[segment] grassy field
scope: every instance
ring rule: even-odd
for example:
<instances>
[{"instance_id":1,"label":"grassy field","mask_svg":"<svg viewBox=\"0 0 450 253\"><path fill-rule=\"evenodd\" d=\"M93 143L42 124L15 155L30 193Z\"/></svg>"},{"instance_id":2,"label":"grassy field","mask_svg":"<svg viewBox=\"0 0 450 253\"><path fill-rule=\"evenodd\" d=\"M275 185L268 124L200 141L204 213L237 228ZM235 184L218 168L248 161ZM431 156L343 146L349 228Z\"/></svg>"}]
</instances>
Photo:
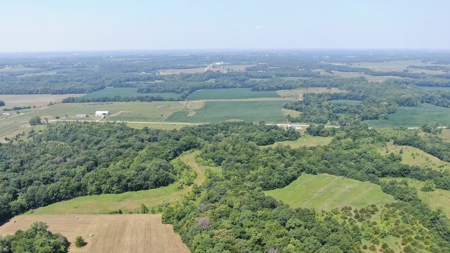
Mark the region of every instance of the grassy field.
<instances>
[{"instance_id":1,"label":"grassy field","mask_svg":"<svg viewBox=\"0 0 450 253\"><path fill-rule=\"evenodd\" d=\"M227 99L235 99L258 98L265 98L280 97L275 91L253 91L249 88L232 88L228 89L215 89L199 90L192 93L185 100L206 100Z\"/></svg>"},{"instance_id":2,"label":"grassy field","mask_svg":"<svg viewBox=\"0 0 450 253\"><path fill-rule=\"evenodd\" d=\"M391 78L398 79L402 77L392 76L375 76L367 75L362 73L356 72L347 72L333 71L333 76L340 77L345 77L349 78L354 77L361 77L359 76L365 77L368 81L369 82L382 82L386 80L387 79Z\"/></svg>"},{"instance_id":3,"label":"grassy field","mask_svg":"<svg viewBox=\"0 0 450 253\"><path fill-rule=\"evenodd\" d=\"M224 64L222 65L213 65L212 67L208 68L208 70L215 71L219 71L223 73L232 72L245 72L247 67L256 66L252 64L242 65ZM201 67L185 69L164 69L157 71L162 75L180 74L183 73L189 74L198 73L203 73L207 67L205 66L206 67Z\"/></svg>"},{"instance_id":4,"label":"grassy field","mask_svg":"<svg viewBox=\"0 0 450 253\"><path fill-rule=\"evenodd\" d=\"M361 101L355 100L332 100L328 102L331 102L329 103L340 104L353 105L357 105L361 104Z\"/></svg>"},{"instance_id":5,"label":"grassy field","mask_svg":"<svg viewBox=\"0 0 450 253\"><path fill-rule=\"evenodd\" d=\"M435 170L440 170L444 169L446 170L450 170L450 163L443 161L438 158L426 153L419 149L409 146L405 146L395 145L391 142L385 147L379 149L380 153L387 155L392 152L395 154L400 154L400 150L403 150L403 154L401 154L402 158L402 162L401 163L409 165L414 165Z\"/></svg>"},{"instance_id":6,"label":"grassy field","mask_svg":"<svg viewBox=\"0 0 450 253\"><path fill-rule=\"evenodd\" d=\"M234 120L242 120L252 122L258 122L262 121L271 122L285 122L286 119L281 110L281 108L285 102L283 101L238 101L234 102L226 101L221 102L215 101L213 102L206 102L204 108L197 110L195 114L191 116L188 116L188 112L184 111L175 112L166 119L167 122L218 122Z\"/></svg>"},{"instance_id":7,"label":"grassy field","mask_svg":"<svg viewBox=\"0 0 450 253\"><path fill-rule=\"evenodd\" d=\"M428 63L424 63L419 60L412 60L408 61L400 61L378 62L363 62L358 64L354 64L350 67L361 68L366 68L371 69L375 71L398 71L400 72L406 69L409 65L422 66L429 65Z\"/></svg>"},{"instance_id":8,"label":"grassy field","mask_svg":"<svg viewBox=\"0 0 450 253\"><path fill-rule=\"evenodd\" d=\"M283 113L285 116L290 115L292 117L299 117L301 114L301 112L293 110L283 108L281 109Z\"/></svg>"},{"instance_id":9,"label":"grassy field","mask_svg":"<svg viewBox=\"0 0 450 253\"><path fill-rule=\"evenodd\" d=\"M391 126L395 127L406 126L404 127L420 126L426 123L432 123L437 122L443 125L450 125L450 108L440 107L428 104L424 104L417 107L399 107L397 112L389 115L389 120L370 120L365 122L371 126L378 127L387 127Z\"/></svg>"},{"instance_id":10,"label":"grassy field","mask_svg":"<svg viewBox=\"0 0 450 253\"><path fill-rule=\"evenodd\" d=\"M155 189L132 192L128 192L120 194L106 194L81 197L57 203L35 210L33 214L107 214L113 211L121 210L125 213L131 212L136 213L140 208L141 204L145 204L148 208L155 207L159 205L181 199L182 196L191 190L192 186L181 189L178 188L179 184L176 182L168 186ZM195 161L195 155L199 152L188 152L181 155L181 160L195 169L197 173L197 177L194 182L201 186L204 180L204 172L207 167L197 165Z\"/></svg>"},{"instance_id":11,"label":"grassy field","mask_svg":"<svg viewBox=\"0 0 450 253\"><path fill-rule=\"evenodd\" d=\"M323 145L328 145L331 141L333 137L327 137L313 136L306 134L302 134L302 135L298 140L294 141L289 141L277 142L271 145L268 145L268 147L274 147L278 145L289 146L293 147L291 148L296 148L305 146L307 147Z\"/></svg>"},{"instance_id":12,"label":"grassy field","mask_svg":"<svg viewBox=\"0 0 450 253\"><path fill-rule=\"evenodd\" d=\"M120 215L23 215L12 218L17 222L11 221L0 227L0 235L6 235L13 234L17 229L25 230L29 228L32 223L40 221L45 222L49 225L49 230L55 233L60 233L67 237L71 244L69 251L71 253L83 252L92 253L118 253L129 252L142 253L146 252L165 253L190 253L189 249L183 243L179 235L175 234L171 225L162 224L160 214L123 214ZM81 248L75 248L74 243L76 236L82 236L88 244Z\"/></svg>"},{"instance_id":13,"label":"grassy field","mask_svg":"<svg viewBox=\"0 0 450 253\"><path fill-rule=\"evenodd\" d=\"M89 99L93 98L106 97L113 97L117 96L126 97L149 96L160 96L164 98L171 98L178 99L180 96L180 94L172 93L139 93L137 92L138 88L108 88L87 94L82 97Z\"/></svg>"},{"instance_id":14,"label":"grassy field","mask_svg":"<svg viewBox=\"0 0 450 253\"><path fill-rule=\"evenodd\" d=\"M345 92L345 91L334 88L329 89L327 88L298 88L300 89L286 90L280 90L276 91L280 97L286 98L299 99L303 97L303 94L308 93L340 93Z\"/></svg>"},{"instance_id":15,"label":"grassy field","mask_svg":"<svg viewBox=\"0 0 450 253\"><path fill-rule=\"evenodd\" d=\"M374 184L362 182L342 177L333 176L324 174L316 175L305 175L301 176L289 185L281 189L277 189L265 192L266 194L284 202L288 204L292 207L314 208L318 210L330 210L335 207L342 206L363 207L371 204L375 204L379 205L394 202L394 198L391 196L382 192L380 186Z\"/></svg>"}]
</instances>

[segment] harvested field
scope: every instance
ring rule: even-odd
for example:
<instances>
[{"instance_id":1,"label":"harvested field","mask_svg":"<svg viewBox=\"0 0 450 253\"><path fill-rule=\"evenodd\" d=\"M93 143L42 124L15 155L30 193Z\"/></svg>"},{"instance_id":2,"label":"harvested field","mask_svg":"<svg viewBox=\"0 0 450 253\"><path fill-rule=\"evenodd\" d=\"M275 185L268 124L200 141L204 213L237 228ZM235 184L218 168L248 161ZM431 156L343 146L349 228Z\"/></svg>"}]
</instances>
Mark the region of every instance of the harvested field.
<instances>
[{"instance_id":1,"label":"harvested field","mask_svg":"<svg viewBox=\"0 0 450 253\"><path fill-rule=\"evenodd\" d=\"M150 252L158 253L157 252L165 253L169 252L178 253L186 253L190 252L186 245L183 244L179 235L175 234L171 225L162 224L160 214L123 214L121 215L23 215L15 217L9 222L0 227L0 235L4 235L12 234L19 229L24 230L28 229L32 223L39 221L47 223L50 231L60 233L67 237L72 244L68 252L116 253L131 252L139 253ZM82 236L88 244L82 248L74 248L74 241L77 236Z\"/></svg>"},{"instance_id":2,"label":"harvested field","mask_svg":"<svg viewBox=\"0 0 450 253\"><path fill-rule=\"evenodd\" d=\"M71 97L77 97L85 95L83 94L76 94L54 95L47 94L31 95L0 95L0 100L5 102L6 106L1 108L11 108L15 106L21 106L19 107L30 106L45 106L50 102L54 103L61 102L64 98Z\"/></svg>"}]
</instances>

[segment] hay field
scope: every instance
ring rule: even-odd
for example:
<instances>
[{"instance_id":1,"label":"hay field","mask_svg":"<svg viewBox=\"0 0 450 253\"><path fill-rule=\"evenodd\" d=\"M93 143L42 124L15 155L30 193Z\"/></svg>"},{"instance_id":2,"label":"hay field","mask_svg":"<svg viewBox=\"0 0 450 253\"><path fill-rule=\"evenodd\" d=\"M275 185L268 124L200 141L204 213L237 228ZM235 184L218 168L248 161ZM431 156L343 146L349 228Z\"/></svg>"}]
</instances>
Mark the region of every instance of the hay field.
<instances>
[{"instance_id":1,"label":"hay field","mask_svg":"<svg viewBox=\"0 0 450 253\"><path fill-rule=\"evenodd\" d=\"M96 91L92 93L87 94L83 97L87 99L97 98L104 97L113 97L117 96L126 97L149 96L160 96L164 98L172 98L176 99L180 97L181 94L171 93L138 93L138 88L107 88L102 90Z\"/></svg>"},{"instance_id":2,"label":"hay field","mask_svg":"<svg viewBox=\"0 0 450 253\"><path fill-rule=\"evenodd\" d=\"M351 67L360 68L367 68L376 71L398 71L400 72L406 69L409 65L422 66L429 65L429 63L423 63L422 61L418 60L411 60L409 61L400 61L378 62L363 62L356 64L356 63L351 66Z\"/></svg>"},{"instance_id":3,"label":"hay field","mask_svg":"<svg viewBox=\"0 0 450 253\"><path fill-rule=\"evenodd\" d=\"M0 227L0 235L5 235L12 234L19 229L25 230L29 228L32 223L39 221L46 222L49 226L49 230L55 233L60 233L67 237L72 244L69 250L72 253L80 252L95 253L118 253L129 252L142 253L146 252L165 253L190 253L189 249L183 244L179 235L175 234L171 225L162 224L160 214L135 214L129 215L123 214L121 215L23 215L12 218L17 222L15 224L11 221ZM86 239L87 245L81 248L75 248L74 243L76 236L81 236ZM93 234L92 238L89 234Z\"/></svg>"},{"instance_id":4,"label":"hay field","mask_svg":"<svg viewBox=\"0 0 450 253\"><path fill-rule=\"evenodd\" d=\"M287 186L281 189L277 189L265 192L266 194L284 202L294 208L298 207L309 208L314 208L318 210L330 210L336 207L341 206L363 207L372 204L380 205L395 202L394 198L390 195L383 193L380 186L370 183L361 182L343 177L339 177L325 174L315 175L308 175L306 174L301 176L296 180Z\"/></svg>"}]
</instances>

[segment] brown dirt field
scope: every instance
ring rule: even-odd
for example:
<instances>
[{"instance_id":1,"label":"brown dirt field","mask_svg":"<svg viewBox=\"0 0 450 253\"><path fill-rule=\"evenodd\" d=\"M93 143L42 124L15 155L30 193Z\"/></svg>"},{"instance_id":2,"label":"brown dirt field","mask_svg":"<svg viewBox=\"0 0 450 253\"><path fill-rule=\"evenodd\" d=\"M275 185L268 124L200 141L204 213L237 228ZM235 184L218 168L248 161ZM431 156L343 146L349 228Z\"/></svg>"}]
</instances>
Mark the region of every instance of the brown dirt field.
<instances>
[{"instance_id":1,"label":"brown dirt field","mask_svg":"<svg viewBox=\"0 0 450 253\"><path fill-rule=\"evenodd\" d=\"M161 215L157 214L124 214L120 215L23 215L15 217L9 222L0 227L0 235L14 234L19 229L25 230L29 228L32 223L39 221L46 222L49 226L49 230L55 233L60 233L67 237L72 244L69 250L72 253L82 252L103 253L121 253L125 252L142 253L152 252L153 253L190 253L189 249L183 243L179 235L175 234L171 225L166 225L161 223ZM75 238L80 235L85 239L88 244L81 248L76 248L74 245ZM93 234L92 238L89 234Z\"/></svg>"},{"instance_id":2,"label":"brown dirt field","mask_svg":"<svg viewBox=\"0 0 450 253\"><path fill-rule=\"evenodd\" d=\"M75 97L84 96L84 94L73 94L55 95L45 94L41 94L39 95L0 95L0 100L3 100L6 104L5 108L11 108L14 106L43 106L48 104L51 102L55 103L60 102L65 98L70 97Z\"/></svg>"}]
</instances>

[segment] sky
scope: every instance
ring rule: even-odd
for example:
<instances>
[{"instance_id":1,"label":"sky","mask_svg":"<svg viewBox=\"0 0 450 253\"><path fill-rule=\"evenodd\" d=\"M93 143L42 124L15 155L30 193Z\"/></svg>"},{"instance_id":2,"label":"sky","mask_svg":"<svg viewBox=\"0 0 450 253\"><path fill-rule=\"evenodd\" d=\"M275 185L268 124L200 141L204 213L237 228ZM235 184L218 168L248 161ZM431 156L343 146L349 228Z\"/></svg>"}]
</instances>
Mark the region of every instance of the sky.
<instances>
[{"instance_id":1,"label":"sky","mask_svg":"<svg viewBox=\"0 0 450 253\"><path fill-rule=\"evenodd\" d=\"M142 50L224 50L305 49L418 49L445 50L450 49L450 1L444 0L269 0L125 0L0 0L0 52L81 51Z\"/></svg>"}]
</instances>

